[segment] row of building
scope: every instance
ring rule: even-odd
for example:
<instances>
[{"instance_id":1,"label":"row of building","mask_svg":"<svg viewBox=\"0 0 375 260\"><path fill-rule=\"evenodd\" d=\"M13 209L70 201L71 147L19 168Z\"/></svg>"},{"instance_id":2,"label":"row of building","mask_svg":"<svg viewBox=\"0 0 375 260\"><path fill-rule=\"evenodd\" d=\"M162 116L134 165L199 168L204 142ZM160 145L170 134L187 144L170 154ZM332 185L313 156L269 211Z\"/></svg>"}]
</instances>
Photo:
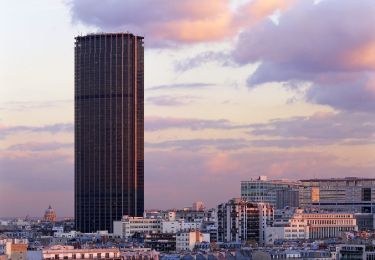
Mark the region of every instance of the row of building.
<instances>
[{"instance_id":1,"label":"row of building","mask_svg":"<svg viewBox=\"0 0 375 260\"><path fill-rule=\"evenodd\" d=\"M234 198L225 203L218 205L217 210L210 210L210 214L205 213L210 217L199 218L189 221L183 218L179 219L170 219L143 217L133 217L125 216L119 221L115 221L113 225L114 229L113 235L123 238L129 238L147 234L175 234L173 238L179 244L179 238L189 236L194 238L189 240L189 246L181 247L176 246L176 250L192 250L195 242L222 242L226 243L231 242L242 243L246 242L259 245L272 245L281 240L315 240L339 237L342 233L347 232L358 231L358 226L356 217L354 213L334 212L317 212L307 211L300 208L286 208L282 210L276 210L269 203L255 202L251 202L238 198ZM194 239L197 236L201 236L205 239ZM166 237L160 236L161 241Z\"/></svg>"},{"instance_id":2,"label":"row of building","mask_svg":"<svg viewBox=\"0 0 375 260\"><path fill-rule=\"evenodd\" d=\"M233 199L226 203L218 205L218 242L244 242L248 241L262 245L273 245L279 240L315 240L333 238L337 238L344 232L358 231L357 221L353 213L332 213L306 212L302 209L298 208L288 208L275 215L273 207L269 204L265 203L256 203L243 200L239 199Z\"/></svg>"},{"instance_id":3,"label":"row of building","mask_svg":"<svg viewBox=\"0 0 375 260\"><path fill-rule=\"evenodd\" d=\"M253 202L265 202L270 204L276 209L282 209L286 207L318 208L321 210L341 212L364 213L375 213L375 178L360 178L352 177L324 179L308 179L296 181L286 180L268 180L266 176L261 176L257 179L251 180L241 182L241 198Z\"/></svg>"},{"instance_id":4,"label":"row of building","mask_svg":"<svg viewBox=\"0 0 375 260\"><path fill-rule=\"evenodd\" d=\"M260 176L257 180L241 181L241 198L236 198L218 205L216 209L206 210L184 210L157 212L149 212L143 217L133 217L125 216L120 220L113 223L115 235L127 238L136 234L153 233L172 234L197 230L210 235L210 240L217 242L236 242L251 241L261 245L272 244L279 240L303 239L308 240L338 237L343 232L362 230L374 230L375 186L375 179L354 178L328 179L316 179L296 181L284 180L269 180L264 176Z\"/></svg>"}]
</instances>

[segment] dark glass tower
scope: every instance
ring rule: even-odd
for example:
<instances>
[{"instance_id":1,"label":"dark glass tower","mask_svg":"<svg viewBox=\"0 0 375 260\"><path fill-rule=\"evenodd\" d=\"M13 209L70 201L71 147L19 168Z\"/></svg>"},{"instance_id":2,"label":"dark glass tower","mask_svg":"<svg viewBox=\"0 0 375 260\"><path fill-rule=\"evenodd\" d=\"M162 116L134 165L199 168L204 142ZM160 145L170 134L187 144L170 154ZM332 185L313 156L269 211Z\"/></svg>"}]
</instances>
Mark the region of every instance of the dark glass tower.
<instances>
[{"instance_id":1,"label":"dark glass tower","mask_svg":"<svg viewBox=\"0 0 375 260\"><path fill-rule=\"evenodd\" d=\"M108 230L112 233L114 220L120 220L123 215L142 216L144 208L144 51L143 38L129 33L103 33L75 37L75 217L76 229L82 232L93 232L99 230Z\"/></svg>"}]
</instances>

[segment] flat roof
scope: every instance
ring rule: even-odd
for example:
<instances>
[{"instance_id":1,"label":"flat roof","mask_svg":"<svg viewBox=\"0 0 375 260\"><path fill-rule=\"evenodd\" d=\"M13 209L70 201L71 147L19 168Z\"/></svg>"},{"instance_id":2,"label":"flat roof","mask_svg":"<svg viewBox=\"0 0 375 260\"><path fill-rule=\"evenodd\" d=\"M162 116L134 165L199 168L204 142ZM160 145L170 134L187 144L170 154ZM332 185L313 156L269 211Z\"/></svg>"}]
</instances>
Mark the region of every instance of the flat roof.
<instances>
[{"instance_id":1,"label":"flat roof","mask_svg":"<svg viewBox=\"0 0 375 260\"><path fill-rule=\"evenodd\" d=\"M346 177L342 178L322 178L306 179L299 180L302 182L314 182L318 181L322 182L327 181L375 181L375 178L371 178L355 177Z\"/></svg>"},{"instance_id":2,"label":"flat roof","mask_svg":"<svg viewBox=\"0 0 375 260\"><path fill-rule=\"evenodd\" d=\"M79 35L75 37L75 39L95 37L108 36L119 36L124 35L135 36L141 39L145 39L144 38L143 36L136 35L132 33L128 32L100 32L96 33L89 33L85 35Z\"/></svg>"}]
</instances>

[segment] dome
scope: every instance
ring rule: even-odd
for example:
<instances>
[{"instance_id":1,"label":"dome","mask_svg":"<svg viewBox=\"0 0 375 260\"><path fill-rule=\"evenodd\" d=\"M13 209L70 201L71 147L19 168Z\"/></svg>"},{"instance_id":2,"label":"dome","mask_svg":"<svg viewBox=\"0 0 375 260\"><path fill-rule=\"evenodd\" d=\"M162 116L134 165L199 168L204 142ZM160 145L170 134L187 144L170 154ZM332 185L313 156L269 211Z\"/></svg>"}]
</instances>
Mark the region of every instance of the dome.
<instances>
[{"instance_id":1,"label":"dome","mask_svg":"<svg viewBox=\"0 0 375 260\"><path fill-rule=\"evenodd\" d=\"M56 217L57 219L55 211L52 208L50 204L48 208L45 212L43 220L45 221L49 221L52 222L56 221Z\"/></svg>"}]
</instances>

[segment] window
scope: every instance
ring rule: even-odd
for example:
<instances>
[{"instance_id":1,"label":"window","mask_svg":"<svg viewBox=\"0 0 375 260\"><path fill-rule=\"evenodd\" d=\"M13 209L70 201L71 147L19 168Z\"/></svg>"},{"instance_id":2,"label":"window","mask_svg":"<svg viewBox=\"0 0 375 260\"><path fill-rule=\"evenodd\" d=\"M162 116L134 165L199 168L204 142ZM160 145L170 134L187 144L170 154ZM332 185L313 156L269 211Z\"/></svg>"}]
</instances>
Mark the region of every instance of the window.
<instances>
[{"instance_id":1,"label":"window","mask_svg":"<svg viewBox=\"0 0 375 260\"><path fill-rule=\"evenodd\" d=\"M362 201L371 201L371 188L362 188Z\"/></svg>"}]
</instances>

